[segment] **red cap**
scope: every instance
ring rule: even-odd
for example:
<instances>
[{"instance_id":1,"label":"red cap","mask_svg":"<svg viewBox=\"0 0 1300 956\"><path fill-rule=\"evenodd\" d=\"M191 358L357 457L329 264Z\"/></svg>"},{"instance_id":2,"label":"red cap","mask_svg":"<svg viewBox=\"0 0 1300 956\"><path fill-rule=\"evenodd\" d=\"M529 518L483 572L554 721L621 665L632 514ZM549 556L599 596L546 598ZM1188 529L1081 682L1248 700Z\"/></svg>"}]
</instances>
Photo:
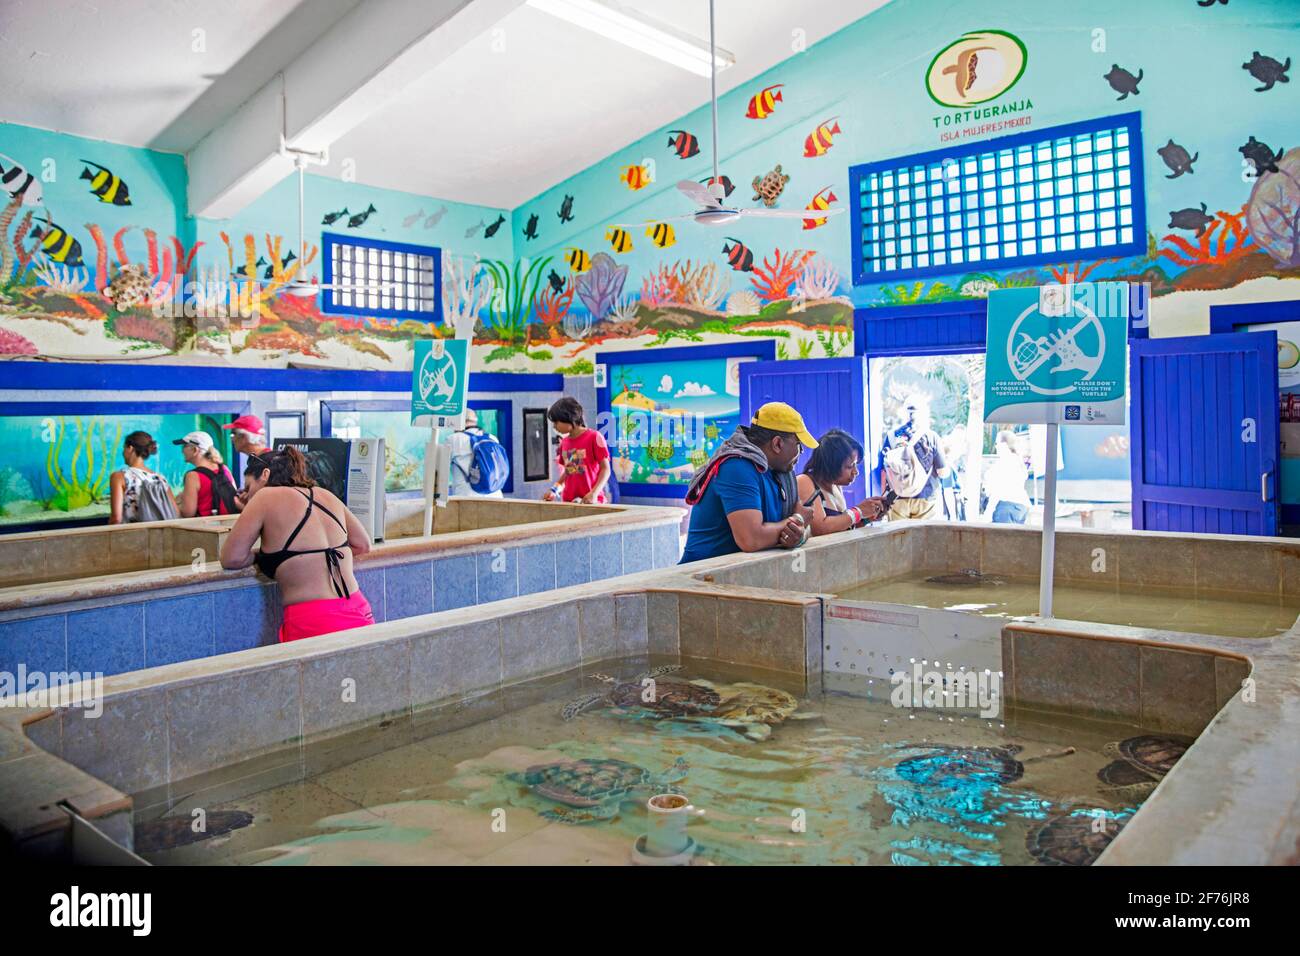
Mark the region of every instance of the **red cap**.
<instances>
[{"instance_id":1,"label":"red cap","mask_svg":"<svg viewBox=\"0 0 1300 956\"><path fill-rule=\"evenodd\" d=\"M265 428L261 419L253 415L242 415L230 423L222 426L223 430L228 430L239 429L254 434L265 435Z\"/></svg>"}]
</instances>

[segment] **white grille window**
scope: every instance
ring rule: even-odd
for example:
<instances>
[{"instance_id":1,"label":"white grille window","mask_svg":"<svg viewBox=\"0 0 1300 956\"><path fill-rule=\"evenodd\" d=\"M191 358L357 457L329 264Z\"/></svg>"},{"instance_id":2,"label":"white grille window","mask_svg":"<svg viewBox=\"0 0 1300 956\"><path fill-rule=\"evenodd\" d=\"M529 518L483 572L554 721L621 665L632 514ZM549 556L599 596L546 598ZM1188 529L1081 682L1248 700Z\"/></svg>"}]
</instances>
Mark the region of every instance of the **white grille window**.
<instances>
[{"instance_id":1,"label":"white grille window","mask_svg":"<svg viewBox=\"0 0 1300 956\"><path fill-rule=\"evenodd\" d=\"M439 280L436 270L439 250L433 248L411 249L391 249L372 244L362 245L326 238L331 267L331 284L356 288L332 290L326 303L326 312L332 308L339 311L436 319Z\"/></svg>"}]
</instances>

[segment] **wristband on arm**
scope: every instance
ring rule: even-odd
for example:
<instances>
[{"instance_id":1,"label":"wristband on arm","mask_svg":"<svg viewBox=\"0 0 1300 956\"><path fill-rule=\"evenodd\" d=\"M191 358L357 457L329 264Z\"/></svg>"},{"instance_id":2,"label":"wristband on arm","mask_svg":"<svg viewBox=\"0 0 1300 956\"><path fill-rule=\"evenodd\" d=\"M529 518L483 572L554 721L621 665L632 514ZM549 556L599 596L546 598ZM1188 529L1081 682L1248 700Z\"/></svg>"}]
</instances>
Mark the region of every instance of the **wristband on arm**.
<instances>
[{"instance_id":1,"label":"wristband on arm","mask_svg":"<svg viewBox=\"0 0 1300 956\"><path fill-rule=\"evenodd\" d=\"M857 507L850 507L846 513L850 516L851 520L850 528L855 528L864 522L863 515L861 509Z\"/></svg>"}]
</instances>

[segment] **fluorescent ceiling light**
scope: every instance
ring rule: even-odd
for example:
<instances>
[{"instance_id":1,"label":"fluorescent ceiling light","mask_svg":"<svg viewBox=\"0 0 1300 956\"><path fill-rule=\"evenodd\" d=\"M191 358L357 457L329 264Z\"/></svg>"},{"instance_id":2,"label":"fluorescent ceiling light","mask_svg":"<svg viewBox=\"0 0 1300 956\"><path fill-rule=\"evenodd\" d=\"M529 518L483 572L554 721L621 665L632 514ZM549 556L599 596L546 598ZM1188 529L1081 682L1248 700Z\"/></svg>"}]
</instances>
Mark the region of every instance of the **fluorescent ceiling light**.
<instances>
[{"instance_id":1,"label":"fluorescent ceiling light","mask_svg":"<svg viewBox=\"0 0 1300 956\"><path fill-rule=\"evenodd\" d=\"M702 76L710 76L710 58L708 45L668 26L640 17L636 13L599 0L527 0L529 6L676 66ZM718 72L734 65L735 55L718 48L715 59Z\"/></svg>"}]
</instances>

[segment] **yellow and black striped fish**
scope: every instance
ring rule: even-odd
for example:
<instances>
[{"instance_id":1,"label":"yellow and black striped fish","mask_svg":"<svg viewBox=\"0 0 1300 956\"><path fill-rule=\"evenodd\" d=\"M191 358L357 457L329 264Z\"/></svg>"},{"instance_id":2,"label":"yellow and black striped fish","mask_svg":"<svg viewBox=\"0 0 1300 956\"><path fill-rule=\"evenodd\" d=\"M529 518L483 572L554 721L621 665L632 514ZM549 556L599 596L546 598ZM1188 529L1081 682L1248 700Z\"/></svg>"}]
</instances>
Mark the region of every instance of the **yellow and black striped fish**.
<instances>
[{"instance_id":1,"label":"yellow and black striped fish","mask_svg":"<svg viewBox=\"0 0 1300 956\"><path fill-rule=\"evenodd\" d=\"M567 254L565 260L573 272L578 273L585 273L591 266L591 257L584 250L574 247L568 247L564 250Z\"/></svg>"},{"instance_id":2,"label":"yellow and black striped fish","mask_svg":"<svg viewBox=\"0 0 1300 956\"><path fill-rule=\"evenodd\" d=\"M622 253L630 251L633 247L631 235L624 229L616 227L612 227L607 230L605 238L610 241L612 247L616 253Z\"/></svg>"},{"instance_id":3,"label":"yellow and black striped fish","mask_svg":"<svg viewBox=\"0 0 1300 956\"><path fill-rule=\"evenodd\" d=\"M131 205L128 185L106 167L83 159L83 163L94 167L99 171L93 172L88 168L83 169L80 179L90 181L90 191L99 198L101 202L121 206Z\"/></svg>"},{"instance_id":4,"label":"yellow and black striped fish","mask_svg":"<svg viewBox=\"0 0 1300 956\"><path fill-rule=\"evenodd\" d=\"M84 265L81 246L72 236L55 224L40 217L36 217L40 221L45 222L49 228L35 227L32 232L33 237L41 240L41 250L49 259L70 267L78 267Z\"/></svg>"},{"instance_id":5,"label":"yellow and black striped fish","mask_svg":"<svg viewBox=\"0 0 1300 956\"><path fill-rule=\"evenodd\" d=\"M665 249L675 244L675 231L669 223L661 222L647 227L646 234L658 248Z\"/></svg>"}]
</instances>

